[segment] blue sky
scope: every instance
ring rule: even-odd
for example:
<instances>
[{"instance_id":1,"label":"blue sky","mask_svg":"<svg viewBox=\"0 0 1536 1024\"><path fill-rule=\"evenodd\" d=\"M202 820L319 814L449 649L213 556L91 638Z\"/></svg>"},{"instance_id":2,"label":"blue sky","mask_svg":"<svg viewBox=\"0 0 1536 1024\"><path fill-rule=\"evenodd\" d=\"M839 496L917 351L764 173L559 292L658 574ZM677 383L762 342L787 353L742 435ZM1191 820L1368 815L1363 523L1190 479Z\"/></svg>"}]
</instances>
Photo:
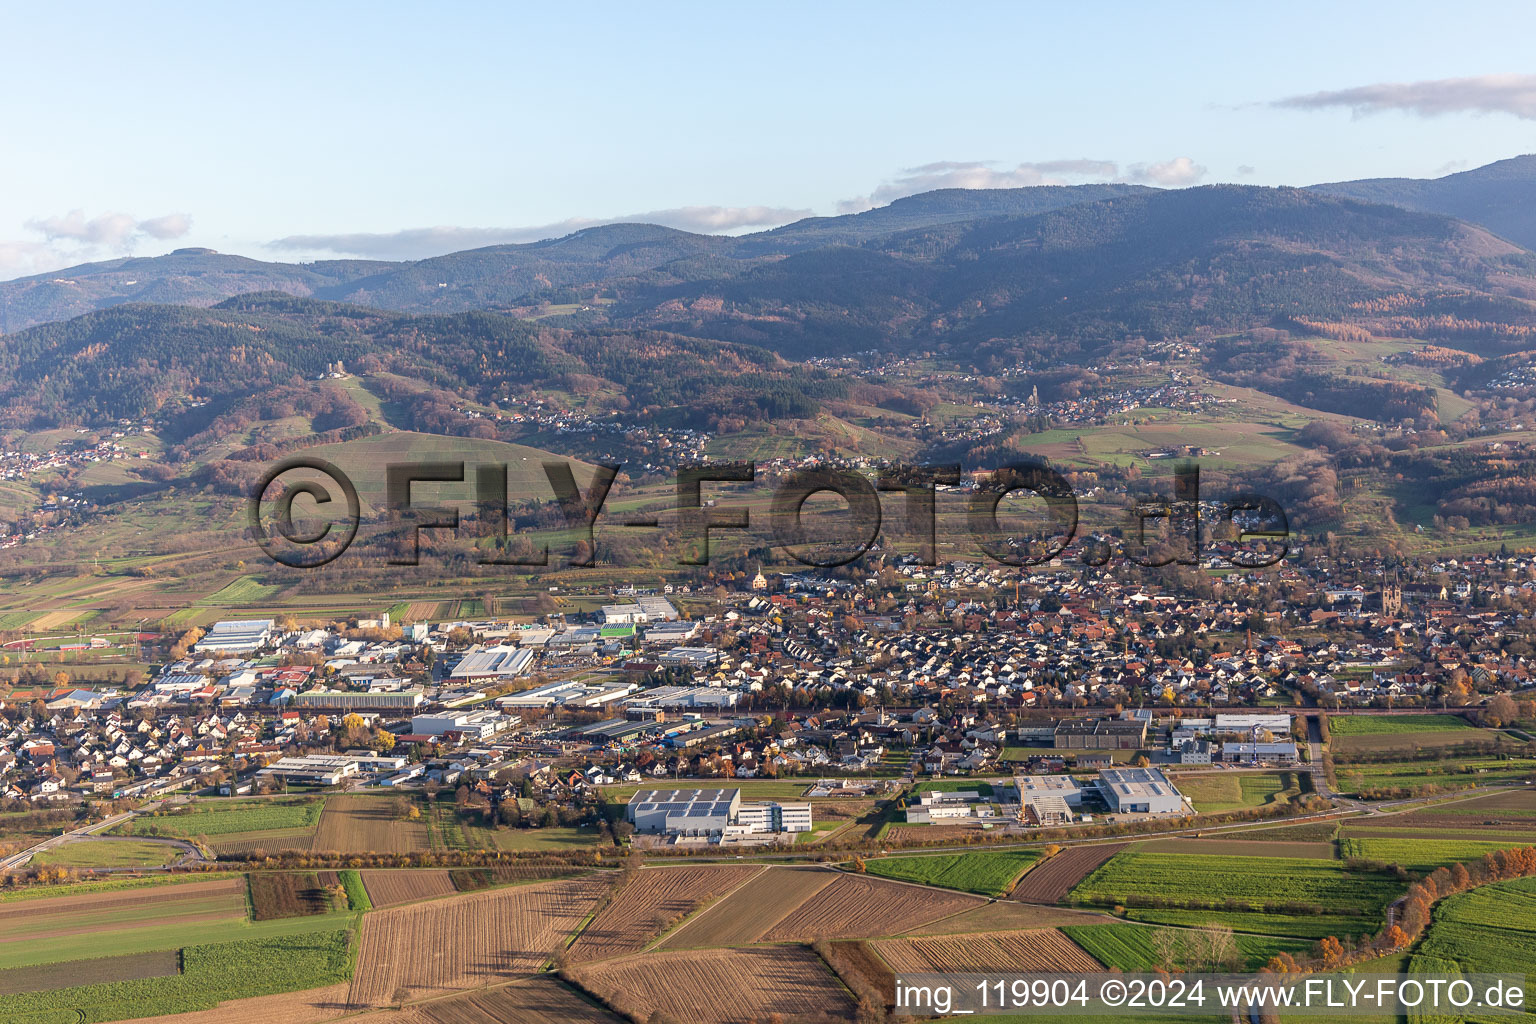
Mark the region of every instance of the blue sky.
<instances>
[{"instance_id":1,"label":"blue sky","mask_svg":"<svg viewBox=\"0 0 1536 1024\"><path fill-rule=\"evenodd\" d=\"M395 259L565 233L592 221L644 218L697 230L745 230L803 216L863 208L927 186L1130 180L1173 186L1224 181L1284 185L1386 175L1433 176L1536 150L1536 4L1298 3L1246 9L1229 4L1102 3L1071 12L1060 5L771 4L767 5L160 4L9 5L0 15L0 86L6 97L0 168L0 278L88 260L199 244L268 260L360 254Z\"/></svg>"}]
</instances>

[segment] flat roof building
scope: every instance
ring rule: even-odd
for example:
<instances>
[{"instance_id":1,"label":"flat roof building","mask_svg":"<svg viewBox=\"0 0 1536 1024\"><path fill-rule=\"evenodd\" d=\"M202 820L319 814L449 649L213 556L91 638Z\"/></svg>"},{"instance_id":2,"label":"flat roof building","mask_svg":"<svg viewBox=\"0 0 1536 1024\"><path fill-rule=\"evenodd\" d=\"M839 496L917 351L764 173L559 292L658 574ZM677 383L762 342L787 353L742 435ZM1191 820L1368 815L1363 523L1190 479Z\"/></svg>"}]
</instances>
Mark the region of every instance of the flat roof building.
<instances>
[{"instance_id":1,"label":"flat roof building","mask_svg":"<svg viewBox=\"0 0 1536 1024\"><path fill-rule=\"evenodd\" d=\"M634 825L637 832L688 837L724 838L779 833L809 832L813 828L811 804L805 803L782 803L767 801L742 803L740 789L673 789L641 790L632 797L626 807L626 820Z\"/></svg>"},{"instance_id":2,"label":"flat roof building","mask_svg":"<svg viewBox=\"0 0 1536 1024\"><path fill-rule=\"evenodd\" d=\"M526 673L534 660L534 651L516 646L497 646L483 649L472 649L465 654L451 671L448 677L457 682L494 682L514 679Z\"/></svg>"},{"instance_id":3,"label":"flat roof building","mask_svg":"<svg viewBox=\"0 0 1536 1024\"><path fill-rule=\"evenodd\" d=\"M204 653L225 652L234 654L251 653L261 649L269 643L275 624L273 619L258 620L233 620L216 622L194 646L195 651Z\"/></svg>"},{"instance_id":4,"label":"flat roof building","mask_svg":"<svg viewBox=\"0 0 1536 1024\"><path fill-rule=\"evenodd\" d=\"M1184 798L1160 770L1149 768L1127 768L1100 770L1097 784L1099 791L1112 811L1116 813L1176 814L1184 812Z\"/></svg>"},{"instance_id":5,"label":"flat roof building","mask_svg":"<svg viewBox=\"0 0 1536 1024\"><path fill-rule=\"evenodd\" d=\"M633 824L637 832L693 836L723 835L727 826L734 822L741 803L739 789L674 789L670 790L640 790L632 796L626 807L626 820Z\"/></svg>"},{"instance_id":6,"label":"flat roof building","mask_svg":"<svg viewBox=\"0 0 1536 1024\"><path fill-rule=\"evenodd\" d=\"M424 702L424 695L422 690L405 690L389 692L356 692L321 690L314 690L298 694L294 699L295 706L305 708L320 708L354 710L408 710L416 708Z\"/></svg>"}]
</instances>

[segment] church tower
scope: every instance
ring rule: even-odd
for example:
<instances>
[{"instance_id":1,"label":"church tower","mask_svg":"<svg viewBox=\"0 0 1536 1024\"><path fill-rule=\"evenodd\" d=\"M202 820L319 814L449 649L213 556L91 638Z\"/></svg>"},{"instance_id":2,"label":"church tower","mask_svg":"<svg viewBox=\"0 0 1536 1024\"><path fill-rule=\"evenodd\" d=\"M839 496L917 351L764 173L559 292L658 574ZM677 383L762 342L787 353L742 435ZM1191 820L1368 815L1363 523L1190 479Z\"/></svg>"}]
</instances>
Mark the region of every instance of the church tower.
<instances>
[{"instance_id":1,"label":"church tower","mask_svg":"<svg viewBox=\"0 0 1536 1024\"><path fill-rule=\"evenodd\" d=\"M1381 609L1384 614L1396 616L1400 613L1402 602L1402 586L1395 570L1389 579L1384 580L1381 591Z\"/></svg>"}]
</instances>

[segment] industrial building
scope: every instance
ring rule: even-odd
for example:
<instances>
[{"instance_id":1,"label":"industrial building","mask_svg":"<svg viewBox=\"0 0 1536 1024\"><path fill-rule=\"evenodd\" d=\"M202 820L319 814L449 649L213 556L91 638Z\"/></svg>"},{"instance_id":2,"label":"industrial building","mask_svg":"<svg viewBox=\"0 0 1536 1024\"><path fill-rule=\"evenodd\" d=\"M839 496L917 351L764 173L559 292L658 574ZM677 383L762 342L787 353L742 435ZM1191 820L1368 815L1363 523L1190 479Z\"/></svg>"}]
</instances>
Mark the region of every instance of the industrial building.
<instances>
[{"instance_id":1,"label":"industrial building","mask_svg":"<svg viewBox=\"0 0 1536 1024\"><path fill-rule=\"evenodd\" d=\"M1105 769L1099 772L1097 789L1113 813L1135 813L1159 815L1184 813L1185 799L1160 770L1150 768Z\"/></svg>"},{"instance_id":2,"label":"industrial building","mask_svg":"<svg viewBox=\"0 0 1536 1024\"><path fill-rule=\"evenodd\" d=\"M1020 820L1027 824L1040 826L1070 824L1082 801L1082 789L1076 780L1066 775L1022 775L1015 777L1015 787L1019 794Z\"/></svg>"},{"instance_id":3,"label":"industrial building","mask_svg":"<svg viewBox=\"0 0 1536 1024\"><path fill-rule=\"evenodd\" d=\"M465 654L449 673L449 678L455 682L474 683L509 681L525 674L535 658L534 651L515 646L497 646L488 648L473 648Z\"/></svg>"},{"instance_id":4,"label":"industrial building","mask_svg":"<svg viewBox=\"0 0 1536 1024\"><path fill-rule=\"evenodd\" d=\"M1140 749L1145 746L1148 723L1144 720L1069 718L1056 723L1052 736L1053 746L1058 749Z\"/></svg>"},{"instance_id":5,"label":"industrial building","mask_svg":"<svg viewBox=\"0 0 1536 1024\"><path fill-rule=\"evenodd\" d=\"M496 733L517 723L519 719L515 716L510 717L491 710L474 711L459 711L413 716L411 726L411 734L415 736L432 736L450 738L456 740L486 740Z\"/></svg>"},{"instance_id":6,"label":"industrial building","mask_svg":"<svg viewBox=\"0 0 1536 1024\"><path fill-rule=\"evenodd\" d=\"M400 770L407 762L406 758L371 754L315 755L283 758L257 772L256 777L280 778L291 783L331 786L361 774Z\"/></svg>"},{"instance_id":7,"label":"industrial building","mask_svg":"<svg viewBox=\"0 0 1536 1024\"><path fill-rule=\"evenodd\" d=\"M970 817L974 812L974 808L983 799L978 789L966 791L925 791L919 794L917 803L908 807L905 813L905 821L916 824L929 824L936 821Z\"/></svg>"},{"instance_id":8,"label":"industrial building","mask_svg":"<svg viewBox=\"0 0 1536 1024\"><path fill-rule=\"evenodd\" d=\"M1254 763L1263 762L1281 764L1295 764L1299 758L1296 743L1287 740L1278 742L1262 742L1228 741L1222 745L1221 756L1224 761L1232 763Z\"/></svg>"},{"instance_id":9,"label":"industrial building","mask_svg":"<svg viewBox=\"0 0 1536 1024\"><path fill-rule=\"evenodd\" d=\"M389 711L412 710L424 702L424 692L418 689L409 690L376 692L359 692L316 690L298 694L294 699L296 707L307 708L365 711L366 710Z\"/></svg>"},{"instance_id":10,"label":"industrial building","mask_svg":"<svg viewBox=\"0 0 1536 1024\"><path fill-rule=\"evenodd\" d=\"M722 835L736 817L741 803L739 789L676 789L672 790L641 790L633 795L626 806L626 818L638 832L690 836Z\"/></svg>"},{"instance_id":11,"label":"industrial building","mask_svg":"<svg viewBox=\"0 0 1536 1024\"><path fill-rule=\"evenodd\" d=\"M663 686L642 691L624 701L625 708L633 710L651 709L672 710L715 709L728 709L736 706L741 696L741 691L722 687L694 686Z\"/></svg>"},{"instance_id":12,"label":"industrial building","mask_svg":"<svg viewBox=\"0 0 1536 1024\"><path fill-rule=\"evenodd\" d=\"M662 834L680 837L733 838L780 833L806 832L812 830L812 811L809 803L742 802L740 788L725 789L695 789L641 790L633 795L626 806L626 819L639 833Z\"/></svg>"},{"instance_id":13,"label":"industrial building","mask_svg":"<svg viewBox=\"0 0 1536 1024\"><path fill-rule=\"evenodd\" d=\"M194 646L193 650L200 653L210 653L223 652L233 654L253 653L269 645L275 624L275 619L258 620L233 620L216 622Z\"/></svg>"},{"instance_id":14,"label":"industrial building","mask_svg":"<svg viewBox=\"0 0 1536 1024\"><path fill-rule=\"evenodd\" d=\"M496 703L504 708L517 707L551 708L558 706L582 708L599 708L615 702L636 691L636 684L586 685L570 679L499 698Z\"/></svg>"}]
</instances>

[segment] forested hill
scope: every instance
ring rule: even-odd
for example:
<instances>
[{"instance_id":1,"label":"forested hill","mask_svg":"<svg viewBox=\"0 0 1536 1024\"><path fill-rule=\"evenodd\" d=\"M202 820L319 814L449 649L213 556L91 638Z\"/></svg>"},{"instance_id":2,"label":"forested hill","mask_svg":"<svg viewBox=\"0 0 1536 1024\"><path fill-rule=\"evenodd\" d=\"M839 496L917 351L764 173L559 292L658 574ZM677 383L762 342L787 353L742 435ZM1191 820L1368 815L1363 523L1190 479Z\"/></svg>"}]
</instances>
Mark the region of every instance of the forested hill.
<instances>
[{"instance_id":1,"label":"forested hill","mask_svg":"<svg viewBox=\"0 0 1536 1024\"><path fill-rule=\"evenodd\" d=\"M1069 360L1129 337L1166 338L1199 330L1244 328L1281 316L1336 321L1363 315L1391 296L1413 293L1425 320L1463 308L1468 296L1485 296L1499 316L1530 323L1536 291L1536 256L1485 231L1447 218L1317 195L1303 190L1216 186L1107 200L1028 217L959 222L899 233L856 247L827 247L750 268L728 279L684 284L620 302L612 314L623 322L754 344L794 356L867 350L1037 353Z\"/></svg>"},{"instance_id":2,"label":"forested hill","mask_svg":"<svg viewBox=\"0 0 1536 1024\"><path fill-rule=\"evenodd\" d=\"M605 404L640 419L703 427L725 417L748 420L813 415L820 399L841 395L841 386L817 371L793 365L761 349L646 331L566 331L488 312L415 316L270 293L234 298L210 309L129 304L21 332L0 346L0 428L155 419L172 443L205 431L217 434L216 421L275 419L278 405L321 401L308 383L339 359L349 371L367 373L407 427L435 432L466 433L465 403L502 405L534 388L577 396L603 395ZM335 407L303 409L329 429L358 425L366 418L344 400Z\"/></svg>"},{"instance_id":3,"label":"forested hill","mask_svg":"<svg viewBox=\"0 0 1536 1024\"><path fill-rule=\"evenodd\" d=\"M303 264L268 263L194 248L159 257L112 260L0 283L0 334L129 302L208 306L230 296L268 290L401 311L449 313L488 308L522 314L550 305L585 306L615 298L631 304L706 294L714 282L736 282L757 270L770 280L770 266L788 257L808 257L801 267L820 267L839 246L919 258L911 232L951 235L959 225L1059 214L1106 202L1153 201L1178 194L1123 183L991 190L947 189L906 197L865 213L803 220L777 229L736 237L701 235L646 224L612 224L530 244L491 246L408 263L342 260ZM1525 157L1434 180L1385 179L1314 186L1314 193L1460 218L1528 248L1536 247L1536 157ZM1176 202L1167 209L1223 209L1218 191L1195 190L1187 208ZM1070 233L1102 215L1057 221ZM602 316L584 315L577 322L602 322ZM1248 223L1234 220L1233 229L1243 231Z\"/></svg>"},{"instance_id":4,"label":"forested hill","mask_svg":"<svg viewBox=\"0 0 1536 1024\"><path fill-rule=\"evenodd\" d=\"M0 426L32 426L158 416L168 407L231 408L320 373L331 361L415 384L443 401L505 402L536 387L608 396L607 405L641 416L697 425L719 419L808 415L839 391L837 381L793 363L807 357L874 351L895 355L934 352L989 373L1025 362L1036 367L1086 365L1129 339L1163 340L1297 321L1366 326L1497 354L1531 346L1536 334L1536 255L1459 220L1296 190L1219 186L1129 195L1028 216L958 221L893 233L853 246L825 246L774 259L730 257L730 241L639 226L598 229L542 246L546 266L608 266L607 300L582 317L538 319L486 311L415 315L275 293L237 297L208 308L129 303L0 338ZM491 275L501 274L494 251L480 250ZM360 294L375 275L347 282Z\"/></svg>"},{"instance_id":5,"label":"forested hill","mask_svg":"<svg viewBox=\"0 0 1536 1024\"><path fill-rule=\"evenodd\" d=\"M1435 179L1371 179L1313 186L1314 190L1325 194L1399 206L1404 208L1447 215L1486 227L1494 233L1530 249L1536 249L1536 155L1527 155Z\"/></svg>"}]
</instances>

